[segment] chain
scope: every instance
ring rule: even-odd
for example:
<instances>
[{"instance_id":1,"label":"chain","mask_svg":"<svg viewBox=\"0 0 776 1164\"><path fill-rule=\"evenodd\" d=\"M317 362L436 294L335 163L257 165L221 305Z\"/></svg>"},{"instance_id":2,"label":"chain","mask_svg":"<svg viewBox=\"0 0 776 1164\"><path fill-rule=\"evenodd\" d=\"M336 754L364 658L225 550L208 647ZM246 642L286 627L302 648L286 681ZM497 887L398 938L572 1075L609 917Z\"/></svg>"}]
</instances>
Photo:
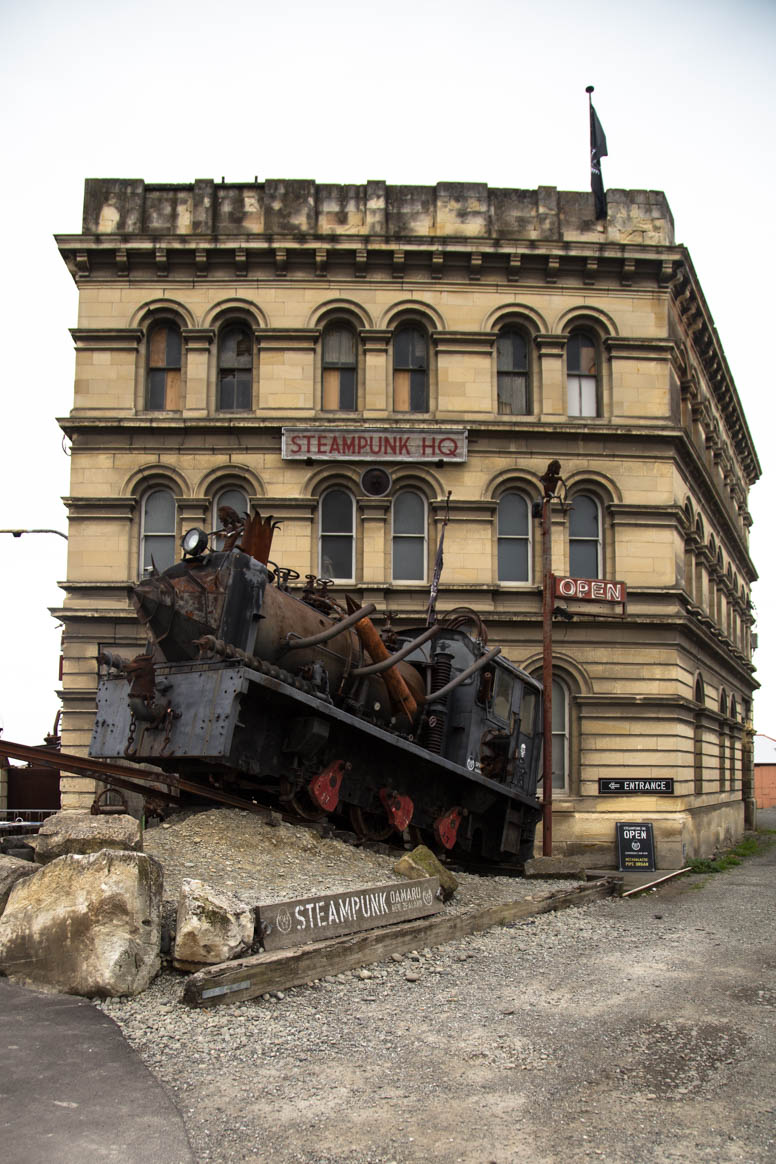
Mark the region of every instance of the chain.
<instances>
[{"instance_id":1,"label":"chain","mask_svg":"<svg viewBox=\"0 0 776 1164\"><path fill-rule=\"evenodd\" d=\"M131 713L127 740L127 744L124 750L124 756L132 756L136 754L137 748L135 744L136 726L136 721L134 713Z\"/></svg>"}]
</instances>

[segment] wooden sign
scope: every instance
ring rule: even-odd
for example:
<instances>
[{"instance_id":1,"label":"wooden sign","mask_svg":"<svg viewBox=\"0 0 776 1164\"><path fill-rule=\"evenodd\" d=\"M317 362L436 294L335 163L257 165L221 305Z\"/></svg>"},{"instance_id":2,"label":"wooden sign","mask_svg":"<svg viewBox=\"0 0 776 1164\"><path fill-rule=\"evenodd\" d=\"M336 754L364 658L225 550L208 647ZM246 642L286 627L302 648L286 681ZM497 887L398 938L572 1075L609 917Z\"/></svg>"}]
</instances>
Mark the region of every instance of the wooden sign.
<instances>
[{"instance_id":1,"label":"wooden sign","mask_svg":"<svg viewBox=\"0 0 776 1164\"><path fill-rule=\"evenodd\" d=\"M656 867L653 828L652 823L616 822L618 861L619 871L654 871Z\"/></svg>"},{"instance_id":2,"label":"wooden sign","mask_svg":"<svg viewBox=\"0 0 776 1164\"><path fill-rule=\"evenodd\" d=\"M606 580L563 577L555 576L554 596L567 599L593 601L601 601L617 603L625 603L627 599L627 590L624 582Z\"/></svg>"},{"instance_id":3,"label":"wooden sign","mask_svg":"<svg viewBox=\"0 0 776 1164\"><path fill-rule=\"evenodd\" d=\"M361 890L353 890L260 906L258 910L258 927L266 951L301 945L435 914L442 908L438 878L425 878L417 880L397 882Z\"/></svg>"}]
</instances>

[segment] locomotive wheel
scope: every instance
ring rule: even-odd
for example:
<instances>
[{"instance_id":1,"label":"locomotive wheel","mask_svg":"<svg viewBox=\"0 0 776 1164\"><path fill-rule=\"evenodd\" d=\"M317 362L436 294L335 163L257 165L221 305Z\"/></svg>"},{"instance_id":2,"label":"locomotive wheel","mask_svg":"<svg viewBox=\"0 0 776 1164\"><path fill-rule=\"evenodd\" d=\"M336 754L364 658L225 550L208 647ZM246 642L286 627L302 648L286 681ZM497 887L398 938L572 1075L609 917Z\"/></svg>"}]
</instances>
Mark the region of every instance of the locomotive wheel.
<instances>
[{"instance_id":1,"label":"locomotive wheel","mask_svg":"<svg viewBox=\"0 0 776 1164\"><path fill-rule=\"evenodd\" d=\"M370 841L383 841L390 837L394 830L392 824L382 814L370 813L355 805L350 805L349 810L350 822L355 833L361 840Z\"/></svg>"},{"instance_id":2,"label":"locomotive wheel","mask_svg":"<svg viewBox=\"0 0 776 1164\"><path fill-rule=\"evenodd\" d=\"M327 815L321 808L314 803L305 789L298 789L286 802L289 808L302 819L312 822L319 822L325 820Z\"/></svg>"}]
</instances>

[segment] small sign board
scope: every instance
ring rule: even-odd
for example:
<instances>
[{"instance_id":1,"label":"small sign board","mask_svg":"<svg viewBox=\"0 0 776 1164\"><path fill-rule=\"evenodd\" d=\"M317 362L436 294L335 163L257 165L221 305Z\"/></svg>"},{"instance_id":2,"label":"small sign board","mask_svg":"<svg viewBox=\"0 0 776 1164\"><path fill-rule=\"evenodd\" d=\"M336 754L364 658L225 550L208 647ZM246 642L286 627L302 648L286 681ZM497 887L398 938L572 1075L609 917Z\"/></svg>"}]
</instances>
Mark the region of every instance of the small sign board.
<instances>
[{"instance_id":1,"label":"small sign board","mask_svg":"<svg viewBox=\"0 0 776 1164\"><path fill-rule=\"evenodd\" d=\"M442 909L438 878L423 878L362 889L292 900L260 906L258 910L258 925L265 951L287 948L435 914Z\"/></svg>"},{"instance_id":2,"label":"small sign board","mask_svg":"<svg viewBox=\"0 0 776 1164\"><path fill-rule=\"evenodd\" d=\"M588 579L572 577L554 577L555 584L554 589L555 597L578 600L593 601L600 601L625 604L627 598L627 588L625 582L600 579Z\"/></svg>"},{"instance_id":3,"label":"small sign board","mask_svg":"<svg viewBox=\"0 0 776 1164\"><path fill-rule=\"evenodd\" d=\"M598 778L598 793L606 795L674 795L674 778L637 779L627 778Z\"/></svg>"},{"instance_id":4,"label":"small sign board","mask_svg":"<svg viewBox=\"0 0 776 1164\"><path fill-rule=\"evenodd\" d=\"M619 871L636 871L643 872L654 871L656 867L653 828L652 822L616 822L618 862Z\"/></svg>"}]
</instances>

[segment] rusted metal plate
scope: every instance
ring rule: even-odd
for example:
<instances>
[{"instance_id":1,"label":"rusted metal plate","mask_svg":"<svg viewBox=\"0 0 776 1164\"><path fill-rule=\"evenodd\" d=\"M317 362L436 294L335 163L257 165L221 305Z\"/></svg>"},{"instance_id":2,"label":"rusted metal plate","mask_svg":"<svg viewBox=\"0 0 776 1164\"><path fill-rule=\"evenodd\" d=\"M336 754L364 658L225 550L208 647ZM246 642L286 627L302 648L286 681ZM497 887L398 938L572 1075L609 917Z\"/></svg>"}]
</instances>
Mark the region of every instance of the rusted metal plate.
<instances>
[{"instance_id":1,"label":"rusted metal plate","mask_svg":"<svg viewBox=\"0 0 776 1164\"><path fill-rule=\"evenodd\" d=\"M292 900L258 907L258 921L265 950L283 949L428 916L439 912L442 907L438 878L424 878L418 880L399 882L364 889Z\"/></svg>"}]
</instances>

